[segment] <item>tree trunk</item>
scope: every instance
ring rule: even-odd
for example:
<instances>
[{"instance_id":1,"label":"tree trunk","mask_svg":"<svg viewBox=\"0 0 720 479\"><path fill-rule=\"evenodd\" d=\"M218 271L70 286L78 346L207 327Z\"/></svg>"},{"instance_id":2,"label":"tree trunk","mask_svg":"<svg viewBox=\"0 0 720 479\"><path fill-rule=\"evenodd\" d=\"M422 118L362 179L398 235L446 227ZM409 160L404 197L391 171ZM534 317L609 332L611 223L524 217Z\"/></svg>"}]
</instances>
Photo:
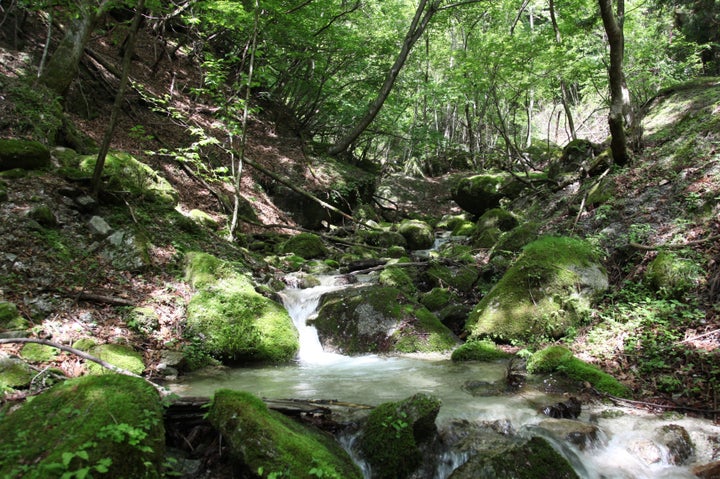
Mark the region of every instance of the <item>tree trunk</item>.
<instances>
[{"instance_id":1,"label":"tree trunk","mask_svg":"<svg viewBox=\"0 0 720 479\"><path fill-rule=\"evenodd\" d=\"M624 166L629 162L629 158L625 128L625 118L629 110L629 92L626 85L623 69L624 49L624 36L622 23L624 14L624 0L618 0L618 16L613 12L612 0L599 0L601 14L610 47L610 65L608 70L611 99L608 121L611 137L611 148L614 162L620 166Z\"/></svg>"},{"instance_id":2,"label":"tree trunk","mask_svg":"<svg viewBox=\"0 0 720 479\"><path fill-rule=\"evenodd\" d=\"M138 0L135 14L129 35L122 62L122 75L111 114L109 123L104 136L96 162L94 169L92 183L92 189L94 196L97 196L100 188L101 179L105 161L121 107L128 81L129 71L131 64L131 58L133 54L135 41L144 8L145 0Z\"/></svg>"},{"instance_id":3,"label":"tree trunk","mask_svg":"<svg viewBox=\"0 0 720 479\"><path fill-rule=\"evenodd\" d=\"M427 8L428 0L421 0L415 14L398 56L388 73L378 95L370 105L366 113L350 131L330 148L329 154L336 155L347 150L350 146L372 122L379 112L390 93L397 77L405 62L413 46L420 37L439 7L440 1L432 0Z\"/></svg>"},{"instance_id":4,"label":"tree trunk","mask_svg":"<svg viewBox=\"0 0 720 479\"><path fill-rule=\"evenodd\" d=\"M85 47L95 26L110 4L109 0L104 0L97 6L92 5L88 0L84 0L79 4L78 11L69 13L72 17L69 22L63 38L44 69L40 77L40 82L61 96L64 96L77 75L78 67Z\"/></svg>"}]
</instances>

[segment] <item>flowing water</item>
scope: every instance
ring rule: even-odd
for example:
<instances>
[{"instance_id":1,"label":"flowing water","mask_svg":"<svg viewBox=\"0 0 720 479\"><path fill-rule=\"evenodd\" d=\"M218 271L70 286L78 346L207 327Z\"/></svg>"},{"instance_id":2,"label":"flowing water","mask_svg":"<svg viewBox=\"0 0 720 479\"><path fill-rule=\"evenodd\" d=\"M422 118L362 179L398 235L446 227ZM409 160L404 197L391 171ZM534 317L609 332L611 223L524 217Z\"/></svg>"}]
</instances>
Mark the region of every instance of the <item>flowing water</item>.
<instances>
[{"instance_id":1,"label":"flowing water","mask_svg":"<svg viewBox=\"0 0 720 479\"><path fill-rule=\"evenodd\" d=\"M422 356L386 357L373 355L350 357L323 351L315 329L306 323L315 314L321 297L324 293L345 287L335 283L335 277L325 277L320 286L304 289L288 288L280 294L299 332L301 347L296 363L289 365L207 370L190 374L172 387L174 393L185 396L212 396L215 390L222 388L248 391L265 398L329 399L372 405L404 399L419 392L426 392L441 399L443 404L436 423L441 427L452 419L478 421L509 420L515 429L528 434L546 434L535 425L547 418L538 412L539 407L558 402L564 398L525 388L520 394L485 397L474 397L462 386L471 381L501 382L506 372L506 363L454 363L445 356ZM581 477L591 479L694 478L689 467L672 465L667 449L656 440L658 427L670 424L680 425L688 431L695 447L695 454L690 463L703 464L716 460L718 428L708 421L684 417L664 418L636 410L626 410L598 405L585 405L579 420L598 424L602 437L583 451L568 443L557 444L558 449L569 459ZM443 479L467 458L450 454L434 478Z\"/></svg>"}]
</instances>

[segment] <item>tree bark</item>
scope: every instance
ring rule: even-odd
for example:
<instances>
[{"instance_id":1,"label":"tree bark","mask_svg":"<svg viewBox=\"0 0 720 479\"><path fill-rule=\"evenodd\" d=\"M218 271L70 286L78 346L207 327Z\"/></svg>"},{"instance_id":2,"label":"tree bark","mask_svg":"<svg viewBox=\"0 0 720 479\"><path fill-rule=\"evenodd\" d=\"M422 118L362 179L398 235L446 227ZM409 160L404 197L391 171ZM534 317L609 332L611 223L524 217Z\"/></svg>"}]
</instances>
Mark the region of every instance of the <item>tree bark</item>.
<instances>
[{"instance_id":1,"label":"tree bark","mask_svg":"<svg viewBox=\"0 0 720 479\"><path fill-rule=\"evenodd\" d=\"M40 82L61 96L65 95L77 73L79 63L91 34L99 20L109 7L111 1L103 0L96 6L91 4L90 0L84 0L79 3L78 11L68 13L72 18L59 45L50 58L40 77Z\"/></svg>"},{"instance_id":2,"label":"tree bark","mask_svg":"<svg viewBox=\"0 0 720 479\"><path fill-rule=\"evenodd\" d=\"M428 7L428 0L421 0L416 11L397 58L388 73L378 95L370 105L366 113L352 129L329 149L329 154L336 155L347 150L350 146L372 122L378 114L391 91L399 73L407 59L412 48L422 34L432 18L439 8L440 0L432 0Z\"/></svg>"},{"instance_id":3,"label":"tree bark","mask_svg":"<svg viewBox=\"0 0 720 479\"><path fill-rule=\"evenodd\" d=\"M102 173L112 137L124 96L128 81L129 70L134 49L135 40L144 8L145 0L138 0L135 13L122 63L122 75L111 114L110 120L103 139L94 169L92 184L92 191L95 197L99 193Z\"/></svg>"},{"instance_id":4,"label":"tree bark","mask_svg":"<svg viewBox=\"0 0 720 479\"><path fill-rule=\"evenodd\" d=\"M610 63L608 71L611 100L608 121L611 137L611 148L614 162L620 166L626 165L629 161L629 157L625 127L625 118L629 110L629 92L626 84L623 70L624 48L623 18L624 14L624 0L618 0L618 16L613 12L612 0L599 0L601 14L610 47Z\"/></svg>"}]
</instances>

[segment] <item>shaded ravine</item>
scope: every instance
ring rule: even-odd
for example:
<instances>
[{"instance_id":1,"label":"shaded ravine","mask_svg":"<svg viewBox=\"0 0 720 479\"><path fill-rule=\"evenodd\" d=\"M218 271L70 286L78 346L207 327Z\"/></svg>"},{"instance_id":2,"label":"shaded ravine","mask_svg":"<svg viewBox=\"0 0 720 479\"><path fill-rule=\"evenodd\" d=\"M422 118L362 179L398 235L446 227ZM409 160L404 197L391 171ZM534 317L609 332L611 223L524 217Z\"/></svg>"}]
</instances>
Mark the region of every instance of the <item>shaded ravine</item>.
<instances>
[{"instance_id":1,"label":"shaded ravine","mask_svg":"<svg viewBox=\"0 0 720 479\"><path fill-rule=\"evenodd\" d=\"M188 375L171 388L181 396L212 396L217 389L225 388L248 391L263 398L327 399L372 405L401 400L420 392L431 394L441 399L443 405L437 419L438 428L443 429L458 419L475 422L507 420L519 434L538 435L550 438L560 452L568 458L580 476L589 479L614 478L694 478L689 467L693 464L705 464L715 459L711 437L718 432L711 422L680 416L667 419L636 410L629 410L597 404L585 406L579 420L596 425L600 431L598 439L582 451L569 442L552 439L547 430L537 425L548 418L539 412L539 407L566 399L560 395L552 395L527 386L519 394L473 397L465 386L469 383L481 381L491 383L502 382L506 376L507 362L453 362L441 355L380 356L376 355L348 356L323 351L316 330L306 323L316 313L322 294L347 287L342 276L320 277L321 285L305 289L287 288L280 295L298 330L301 344L295 364L200 371ZM695 455L686 466L675 466L666 447L656 440L658 429L669 424L679 425L687 430L695 447ZM443 479L467 459L467 455L448 451L442 459L435 478ZM344 445L349 451L353 437L344 437ZM369 472L366 466L363 470L368 478Z\"/></svg>"}]
</instances>

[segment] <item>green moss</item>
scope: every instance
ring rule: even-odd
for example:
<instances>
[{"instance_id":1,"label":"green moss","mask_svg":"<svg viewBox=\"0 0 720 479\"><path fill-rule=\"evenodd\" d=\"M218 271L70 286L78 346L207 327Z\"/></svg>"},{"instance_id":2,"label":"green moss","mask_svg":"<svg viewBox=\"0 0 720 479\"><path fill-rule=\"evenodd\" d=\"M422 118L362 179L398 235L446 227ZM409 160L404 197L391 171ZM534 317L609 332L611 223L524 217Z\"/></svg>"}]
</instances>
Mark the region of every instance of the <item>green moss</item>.
<instances>
[{"instance_id":1,"label":"green moss","mask_svg":"<svg viewBox=\"0 0 720 479\"><path fill-rule=\"evenodd\" d=\"M14 168L3 171L0 171L0 179L10 180L14 180L24 178L28 176L29 174L28 170L21 168Z\"/></svg>"},{"instance_id":2,"label":"green moss","mask_svg":"<svg viewBox=\"0 0 720 479\"><path fill-rule=\"evenodd\" d=\"M406 249L402 246L392 246L388 248L387 247L386 253L387 257L392 258L400 258L406 255L407 253Z\"/></svg>"},{"instance_id":3,"label":"green moss","mask_svg":"<svg viewBox=\"0 0 720 479\"><path fill-rule=\"evenodd\" d=\"M483 174L460 178L451 188L451 194L454 201L464 210L475 215L481 215L488 210L497 207L503 195L500 192L500 187L507 178L508 174Z\"/></svg>"},{"instance_id":4,"label":"green moss","mask_svg":"<svg viewBox=\"0 0 720 479\"><path fill-rule=\"evenodd\" d=\"M37 374L25 362L0 354L0 392L13 388L23 387L28 385L32 379Z\"/></svg>"},{"instance_id":5,"label":"green moss","mask_svg":"<svg viewBox=\"0 0 720 479\"><path fill-rule=\"evenodd\" d=\"M438 311L449 304L454 298L454 296L448 288L440 287L436 287L421 296L420 302L430 311Z\"/></svg>"},{"instance_id":6,"label":"green moss","mask_svg":"<svg viewBox=\"0 0 720 479\"><path fill-rule=\"evenodd\" d=\"M468 361L472 360L479 361L495 361L501 359L506 359L512 356L499 348L492 341L486 340L480 341L470 341L465 343L453 351L451 358L454 361Z\"/></svg>"},{"instance_id":7,"label":"green moss","mask_svg":"<svg viewBox=\"0 0 720 479\"><path fill-rule=\"evenodd\" d=\"M518 225L518 220L514 215L500 208L494 208L485 212L477 221L477 228L481 231L490 228L497 228L501 231L508 231L514 228Z\"/></svg>"},{"instance_id":8,"label":"green moss","mask_svg":"<svg viewBox=\"0 0 720 479\"><path fill-rule=\"evenodd\" d=\"M453 227L452 232L452 236L471 236L475 235L476 231L476 224L471 221L464 220L458 223Z\"/></svg>"},{"instance_id":9,"label":"green moss","mask_svg":"<svg viewBox=\"0 0 720 479\"><path fill-rule=\"evenodd\" d=\"M435 240L432 229L426 222L418 220L404 220L398 227L398 232L406 239L408 249L413 250L420 250L432 248Z\"/></svg>"},{"instance_id":10,"label":"green moss","mask_svg":"<svg viewBox=\"0 0 720 479\"><path fill-rule=\"evenodd\" d=\"M519 340L527 341L539 337L561 337L581 322L590 311L591 303L599 293L607 288L607 276L600 266L593 248L586 242L572 238L547 236L537 240L525 247L523 253L487 295L481 300L468 317L466 328L474 339L486 336L506 341Z\"/></svg>"},{"instance_id":11,"label":"green moss","mask_svg":"<svg viewBox=\"0 0 720 479\"><path fill-rule=\"evenodd\" d=\"M119 344L104 344L92 348L89 353L115 366L139 375L146 369L141 354L131 348L131 347ZM115 374L95 362L88 362L87 365L88 372L92 374Z\"/></svg>"},{"instance_id":12,"label":"green moss","mask_svg":"<svg viewBox=\"0 0 720 479\"><path fill-rule=\"evenodd\" d=\"M405 237L401 234L397 232L384 230L379 231L373 230L361 230L359 234L362 240L369 245L385 248L396 246L405 247L407 244Z\"/></svg>"},{"instance_id":13,"label":"green moss","mask_svg":"<svg viewBox=\"0 0 720 479\"><path fill-rule=\"evenodd\" d=\"M77 477L84 470L94 476L100 473L95 467L105 463L108 477L138 477L153 478L161 476L161 466L164 455L164 431L159 397L154 388L141 379L113 374L100 376L87 376L66 381L24 404L18 409L6 415L0 423L0 464L0 477L35 479Z\"/></svg>"},{"instance_id":14,"label":"green moss","mask_svg":"<svg viewBox=\"0 0 720 479\"><path fill-rule=\"evenodd\" d=\"M486 228L482 230L478 230L476 227L475 233L472 238L473 247L483 249L487 249L491 248L496 244L500 237L502 233L499 228Z\"/></svg>"},{"instance_id":15,"label":"green moss","mask_svg":"<svg viewBox=\"0 0 720 479\"><path fill-rule=\"evenodd\" d=\"M84 351L89 351L96 346L96 342L94 340L87 338L82 338L73 343L72 347L79 350Z\"/></svg>"},{"instance_id":16,"label":"green moss","mask_svg":"<svg viewBox=\"0 0 720 479\"><path fill-rule=\"evenodd\" d=\"M188 304L186 337L200 346L202 351L217 359L231 362L254 361L288 361L294 357L299 347L297 333L287 312L281 305L257 293L248 277L234 270L231 265L209 255L200 252L192 255L186 263L186 276L199 289ZM201 341L194 340L202 337Z\"/></svg>"},{"instance_id":17,"label":"green moss","mask_svg":"<svg viewBox=\"0 0 720 479\"><path fill-rule=\"evenodd\" d=\"M513 229L501 235L494 245L493 252L505 251L514 252L518 252L525 246L536 239L539 228L539 224L535 222L525 222Z\"/></svg>"},{"instance_id":18,"label":"green moss","mask_svg":"<svg viewBox=\"0 0 720 479\"><path fill-rule=\"evenodd\" d=\"M310 259L322 257L327 255L327 250L320 236L310 233L301 233L290 238L280 246L280 252L283 254L288 254L292 253L305 259Z\"/></svg>"},{"instance_id":19,"label":"green moss","mask_svg":"<svg viewBox=\"0 0 720 479\"><path fill-rule=\"evenodd\" d=\"M656 257L648 266L645 274L645 278L650 286L657 291L664 297L678 299L696 287L702 278L702 268L694 261L683 258L672 252L668 251L661 251Z\"/></svg>"},{"instance_id":20,"label":"green moss","mask_svg":"<svg viewBox=\"0 0 720 479\"><path fill-rule=\"evenodd\" d=\"M406 268L389 266L383 269L379 276L378 280L380 285L396 288L411 296L415 294L417 290L413 280L407 272Z\"/></svg>"},{"instance_id":21,"label":"green moss","mask_svg":"<svg viewBox=\"0 0 720 479\"><path fill-rule=\"evenodd\" d=\"M46 146L36 141L31 141L19 139L0 139L0 171L5 170L10 170L15 168L30 169L44 168L50 166L50 152Z\"/></svg>"},{"instance_id":22,"label":"green moss","mask_svg":"<svg viewBox=\"0 0 720 479\"><path fill-rule=\"evenodd\" d=\"M220 390L216 392L208 414L208 420L220 431L229 445L231 457L241 468L258 474L262 477L287 477L301 479L319 477L350 479L358 479L362 477L362 473L347 454L331 437L309 428L305 427L274 411L270 411L262 401L249 393L226 390Z\"/></svg>"},{"instance_id":23,"label":"green moss","mask_svg":"<svg viewBox=\"0 0 720 479\"><path fill-rule=\"evenodd\" d=\"M561 346L551 346L533 354L528 360L527 371L533 374L559 372L574 380L590 383L597 390L617 397L628 397L630 392L628 388L611 376L598 368L575 357L568 349Z\"/></svg>"},{"instance_id":24,"label":"green moss","mask_svg":"<svg viewBox=\"0 0 720 479\"><path fill-rule=\"evenodd\" d=\"M0 330L21 330L25 329L29 326L29 322L20 316L18 312L17 307L14 303L5 301L0 301Z\"/></svg>"},{"instance_id":25,"label":"green moss","mask_svg":"<svg viewBox=\"0 0 720 479\"><path fill-rule=\"evenodd\" d=\"M427 270L426 274L431 284L443 287L449 287L462 292L468 292L472 290L475 283L479 277L479 273L477 269L474 265L465 265L457 267L449 267L442 264L435 263Z\"/></svg>"},{"instance_id":26,"label":"green moss","mask_svg":"<svg viewBox=\"0 0 720 479\"><path fill-rule=\"evenodd\" d=\"M110 190L127 192L136 197L161 205L175 207L179 196L170 183L149 166L139 161L127 152L113 151L106 156L103 172L108 178L106 188ZM82 176L92 175L97 159L96 154L77 157L78 163L77 168Z\"/></svg>"},{"instance_id":27,"label":"green moss","mask_svg":"<svg viewBox=\"0 0 720 479\"><path fill-rule=\"evenodd\" d=\"M55 227L58 223L54 213L49 206L43 204L41 205L37 205L32 208L28 211L28 217L36 221L41 225L45 227Z\"/></svg>"},{"instance_id":28,"label":"green moss","mask_svg":"<svg viewBox=\"0 0 720 479\"><path fill-rule=\"evenodd\" d=\"M34 362L39 363L51 361L57 356L58 352L56 348L50 346L34 343L27 343L22 348L20 356L30 362Z\"/></svg>"},{"instance_id":29,"label":"green moss","mask_svg":"<svg viewBox=\"0 0 720 479\"><path fill-rule=\"evenodd\" d=\"M422 459L419 443L430 438L434 428L434 422L441 405L439 400L429 395L418 394L403 401L384 403L376 407L371 413L358 440L360 451L372 467L374 479L401 479L409 476L419 465Z\"/></svg>"},{"instance_id":30,"label":"green moss","mask_svg":"<svg viewBox=\"0 0 720 479\"><path fill-rule=\"evenodd\" d=\"M205 227L212 229L216 229L218 225L217 226L217 221L204 211L196 209L192 209L188 214L189 218L190 218L197 223Z\"/></svg>"}]
</instances>

